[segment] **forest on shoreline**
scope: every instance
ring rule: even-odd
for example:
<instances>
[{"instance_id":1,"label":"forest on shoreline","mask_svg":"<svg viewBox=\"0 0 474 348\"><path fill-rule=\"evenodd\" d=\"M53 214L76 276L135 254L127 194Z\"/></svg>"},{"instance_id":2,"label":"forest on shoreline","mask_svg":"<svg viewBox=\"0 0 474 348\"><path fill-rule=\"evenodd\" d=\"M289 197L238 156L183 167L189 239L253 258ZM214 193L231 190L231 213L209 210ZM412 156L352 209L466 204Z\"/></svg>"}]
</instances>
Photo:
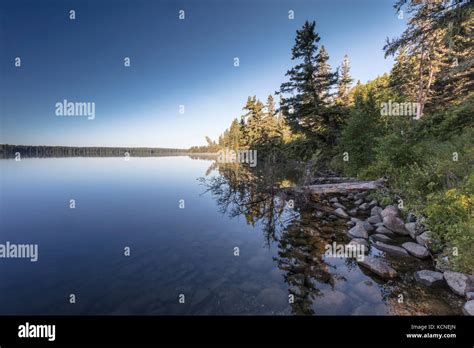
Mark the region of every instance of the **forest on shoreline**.
<instances>
[{"instance_id":1,"label":"forest on shoreline","mask_svg":"<svg viewBox=\"0 0 474 348\"><path fill-rule=\"evenodd\" d=\"M255 96L249 96L243 107L245 114L235 119L215 142L206 136L207 145L192 147L190 152L215 152L225 149L241 150L250 149L258 151L259 162L274 165L289 160L295 160L310 166L313 173L324 170L331 170L341 174L367 180L386 178L388 187L375 193L382 205L396 204L406 213L413 213L428 226L434 249L446 256L452 269L470 273L474 272L474 150L473 42L472 31L474 20L472 5L469 1L430 1L398 0L394 6L395 14L404 11L408 16L406 29L400 37L388 40L383 48L386 56L395 56L395 62L390 72L364 84L353 80L350 74L349 56L345 57L340 68L334 69L328 64L329 54L320 41L315 22L308 21L297 32L291 55L295 64L286 74L286 80L274 96L269 95L264 103Z\"/></svg>"}]
</instances>

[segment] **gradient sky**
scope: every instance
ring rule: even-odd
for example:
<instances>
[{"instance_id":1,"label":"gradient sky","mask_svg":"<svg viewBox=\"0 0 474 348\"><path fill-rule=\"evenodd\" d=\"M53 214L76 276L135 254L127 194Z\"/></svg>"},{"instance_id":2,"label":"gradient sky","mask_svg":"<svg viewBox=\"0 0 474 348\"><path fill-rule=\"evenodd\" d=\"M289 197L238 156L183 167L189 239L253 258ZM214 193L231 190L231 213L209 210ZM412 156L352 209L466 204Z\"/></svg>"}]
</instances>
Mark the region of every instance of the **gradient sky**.
<instances>
[{"instance_id":1,"label":"gradient sky","mask_svg":"<svg viewBox=\"0 0 474 348\"><path fill-rule=\"evenodd\" d=\"M235 117L240 117L247 95L256 95L262 100L274 93L285 80L285 73L292 64L291 53L296 30L307 20L315 20L318 33L330 56L330 63L334 69L341 63L344 54L349 54L352 78L364 82L390 70L394 60L385 58L382 49L386 37L398 36L404 29L407 20L397 18L391 0L209 0L153 1L149 0L41 1L7 0L0 3L0 143L40 145L95 146L147 146L184 148L205 143L204 135L217 138ZM78 117L56 117L54 105L64 99L80 102L96 102L96 115L94 120ZM22 57L22 68L14 67L14 57ZM123 57L131 57L131 68L123 67ZM186 10L186 20L178 20L179 9ZM76 19L72 21L68 18L70 9L76 10ZM233 67L233 57L240 57L240 68ZM288 10L295 10L295 20L288 20ZM178 113L180 104L185 105L185 114Z\"/></svg>"}]
</instances>

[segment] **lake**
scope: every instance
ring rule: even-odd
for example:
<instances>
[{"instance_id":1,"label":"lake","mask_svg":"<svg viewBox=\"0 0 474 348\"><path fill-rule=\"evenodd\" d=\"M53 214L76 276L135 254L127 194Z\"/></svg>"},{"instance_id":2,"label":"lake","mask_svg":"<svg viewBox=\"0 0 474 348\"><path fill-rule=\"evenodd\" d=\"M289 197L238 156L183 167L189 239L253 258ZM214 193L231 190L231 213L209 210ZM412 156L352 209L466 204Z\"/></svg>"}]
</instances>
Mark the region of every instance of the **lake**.
<instances>
[{"instance_id":1,"label":"lake","mask_svg":"<svg viewBox=\"0 0 474 348\"><path fill-rule=\"evenodd\" d=\"M336 221L329 234L316 237L307 233L315 219L310 209L297 204L293 207L279 197L264 180L272 177L280 185L292 185L295 173L277 175L275 168L254 175L249 169L221 168L211 159L194 159L187 156L169 157L125 158L30 158L20 160L0 160L0 243L38 244L38 260L7 258L0 259L0 315L129 315L211 315L370 314L459 314L458 302L446 289L429 290L416 285L411 276L414 270L426 268L426 264L410 264L399 266L407 271L396 281L383 281L361 269L353 259L324 257L324 247L327 243L348 241L342 225ZM76 208L70 208L72 198ZM70 303L72 293L76 303ZM404 295L401 304L399 294Z\"/></svg>"}]
</instances>

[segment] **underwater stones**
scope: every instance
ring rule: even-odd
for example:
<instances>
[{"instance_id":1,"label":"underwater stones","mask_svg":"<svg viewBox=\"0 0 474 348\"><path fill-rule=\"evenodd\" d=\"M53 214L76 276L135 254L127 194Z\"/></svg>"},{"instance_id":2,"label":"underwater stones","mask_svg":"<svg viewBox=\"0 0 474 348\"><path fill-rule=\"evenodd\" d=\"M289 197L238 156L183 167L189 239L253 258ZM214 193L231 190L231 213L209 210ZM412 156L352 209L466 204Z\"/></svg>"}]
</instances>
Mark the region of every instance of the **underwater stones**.
<instances>
[{"instance_id":1,"label":"underwater stones","mask_svg":"<svg viewBox=\"0 0 474 348\"><path fill-rule=\"evenodd\" d=\"M363 260L357 260L358 264L362 266L376 274L380 277L384 279L392 279L397 276L397 272L383 260L381 259L369 256L365 256Z\"/></svg>"}]
</instances>

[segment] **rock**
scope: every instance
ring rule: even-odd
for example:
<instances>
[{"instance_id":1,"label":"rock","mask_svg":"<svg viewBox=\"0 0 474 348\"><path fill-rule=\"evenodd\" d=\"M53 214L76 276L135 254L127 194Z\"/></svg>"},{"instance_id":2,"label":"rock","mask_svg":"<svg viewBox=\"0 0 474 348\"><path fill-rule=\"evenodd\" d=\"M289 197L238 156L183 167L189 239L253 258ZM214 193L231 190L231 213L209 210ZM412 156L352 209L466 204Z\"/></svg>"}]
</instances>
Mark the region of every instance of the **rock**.
<instances>
[{"instance_id":1,"label":"rock","mask_svg":"<svg viewBox=\"0 0 474 348\"><path fill-rule=\"evenodd\" d=\"M341 208L337 208L334 212L334 214L342 218L349 218L348 214L344 211L345 210Z\"/></svg>"},{"instance_id":2,"label":"rock","mask_svg":"<svg viewBox=\"0 0 474 348\"><path fill-rule=\"evenodd\" d=\"M474 290L472 283L473 284L472 278L464 274L458 272L446 271L444 273L444 277L450 289L455 293L460 296L464 297L467 292L472 292L470 291Z\"/></svg>"},{"instance_id":3,"label":"rock","mask_svg":"<svg viewBox=\"0 0 474 348\"><path fill-rule=\"evenodd\" d=\"M417 243L426 247L428 247L428 244L430 240L429 235L428 236L429 231L427 231L417 236L416 237L416 241Z\"/></svg>"},{"instance_id":4,"label":"rock","mask_svg":"<svg viewBox=\"0 0 474 348\"><path fill-rule=\"evenodd\" d=\"M354 216L358 215L357 214L357 209L352 209L348 211L349 215Z\"/></svg>"},{"instance_id":5,"label":"rock","mask_svg":"<svg viewBox=\"0 0 474 348\"><path fill-rule=\"evenodd\" d=\"M380 217L380 213L384 210L381 207L377 206L376 206L371 209L371 216L375 216L379 215Z\"/></svg>"},{"instance_id":6,"label":"rock","mask_svg":"<svg viewBox=\"0 0 474 348\"><path fill-rule=\"evenodd\" d=\"M474 300L474 291L469 291L471 292L466 292L466 299L469 300Z\"/></svg>"},{"instance_id":7,"label":"rock","mask_svg":"<svg viewBox=\"0 0 474 348\"><path fill-rule=\"evenodd\" d=\"M344 209L345 211L346 207L340 203L335 203L332 205L336 208Z\"/></svg>"},{"instance_id":8,"label":"rock","mask_svg":"<svg viewBox=\"0 0 474 348\"><path fill-rule=\"evenodd\" d=\"M439 255L435 260L435 269L443 273L450 270L450 264L449 257L447 256L443 256Z\"/></svg>"},{"instance_id":9,"label":"rock","mask_svg":"<svg viewBox=\"0 0 474 348\"><path fill-rule=\"evenodd\" d=\"M401 256L407 256L409 255L407 251L404 249L400 247L393 245L386 244L381 242L376 242L374 245L376 248L382 251L386 252L390 254Z\"/></svg>"},{"instance_id":10,"label":"rock","mask_svg":"<svg viewBox=\"0 0 474 348\"><path fill-rule=\"evenodd\" d=\"M382 221L381 217L378 215L372 215L374 216L370 216L366 221L372 224L374 224L381 223Z\"/></svg>"},{"instance_id":11,"label":"rock","mask_svg":"<svg viewBox=\"0 0 474 348\"><path fill-rule=\"evenodd\" d=\"M357 200L362 199L363 201L364 197L365 199L366 193L362 192L358 192L360 193L355 194L354 199Z\"/></svg>"},{"instance_id":12,"label":"rock","mask_svg":"<svg viewBox=\"0 0 474 348\"><path fill-rule=\"evenodd\" d=\"M364 210L364 211L369 209L370 208L368 203L364 203L360 205L359 208L359 209Z\"/></svg>"},{"instance_id":13,"label":"rock","mask_svg":"<svg viewBox=\"0 0 474 348\"><path fill-rule=\"evenodd\" d=\"M364 220L363 225L364 227L368 233L370 233L374 232L375 229L369 222L365 221Z\"/></svg>"},{"instance_id":14,"label":"rock","mask_svg":"<svg viewBox=\"0 0 474 348\"><path fill-rule=\"evenodd\" d=\"M395 236L395 234L391 231L385 227L384 226L380 226L378 227L377 227L375 232L378 234L382 234L391 237Z\"/></svg>"},{"instance_id":15,"label":"rock","mask_svg":"<svg viewBox=\"0 0 474 348\"><path fill-rule=\"evenodd\" d=\"M405 228L408 232L408 233L412 239L416 239L416 224L414 223L407 223L405 224Z\"/></svg>"},{"instance_id":16,"label":"rock","mask_svg":"<svg viewBox=\"0 0 474 348\"><path fill-rule=\"evenodd\" d=\"M353 217L351 217L350 220L351 221L355 223L360 222L361 222L361 220L357 218Z\"/></svg>"},{"instance_id":17,"label":"rock","mask_svg":"<svg viewBox=\"0 0 474 348\"><path fill-rule=\"evenodd\" d=\"M354 194L353 193L349 193L347 196L347 198L352 200L353 198L354 200Z\"/></svg>"},{"instance_id":18,"label":"rock","mask_svg":"<svg viewBox=\"0 0 474 348\"><path fill-rule=\"evenodd\" d=\"M372 208L378 205L378 201L374 199L375 200L370 201L369 205L370 207L371 208Z\"/></svg>"},{"instance_id":19,"label":"rock","mask_svg":"<svg viewBox=\"0 0 474 348\"><path fill-rule=\"evenodd\" d=\"M348 221L347 223L346 221L346 225L349 227L353 227L355 224L356 223L352 221Z\"/></svg>"},{"instance_id":20,"label":"rock","mask_svg":"<svg viewBox=\"0 0 474 348\"><path fill-rule=\"evenodd\" d=\"M357 206L362 205L360 204L364 203L363 199L359 199L357 200L353 203Z\"/></svg>"},{"instance_id":21,"label":"rock","mask_svg":"<svg viewBox=\"0 0 474 348\"><path fill-rule=\"evenodd\" d=\"M370 256L366 256L363 260L357 260L358 264L368 269L379 276L384 279L392 279L397 276L397 272L384 261L384 260Z\"/></svg>"},{"instance_id":22,"label":"rock","mask_svg":"<svg viewBox=\"0 0 474 348\"><path fill-rule=\"evenodd\" d=\"M443 273L429 270L420 270L422 271L415 272L414 276L416 281L428 287L437 287L442 286L445 282L444 278Z\"/></svg>"},{"instance_id":23,"label":"rock","mask_svg":"<svg viewBox=\"0 0 474 348\"><path fill-rule=\"evenodd\" d=\"M416 243L412 242L407 242L402 244L402 247L406 249L410 254L418 258L423 259L429 257L429 252L427 248Z\"/></svg>"},{"instance_id":24,"label":"rock","mask_svg":"<svg viewBox=\"0 0 474 348\"><path fill-rule=\"evenodd\" d=\"M361 222L357 222L355 226L353 227L347 232L350 237L355 238L361 238L368 239L368 233Z\"/></svg>"},{"instance_id":25,"label":"rock","mask_svg":"<svg viewBox=\"0 0 474 348\"><path fill-rule=\"evenodd\" d=\"M392 215L388 215L384 217L383 218L383 222L385 227L394 232L403 235L408 235L408 231L405 229L405 225L402 219Z\"/></svg>"},{"instance_id":26,"label":"rock","mask_svg":"<svg viewBox=\"0 0 474 348\"><path fill-rule=\"evenodd\" d=\"M467 316L474 316L474 300L469 300L471 301L466 302L463 307L462 310L463 314Z\"/></svg>"},{"instance_id":27,"label":"rock","mask_svg":"<svg viewBox=\"0 0 474 348\"><path fill-rule=\"evenodd\" d=\"M380 212L381 217L384 218L387 216L391 216L398 217L400 214L400 212L398 208L392 205L388 205L387 207Z\"/></svg>"},{"instance_id":28,"label":"rock","mask_svg":"<svg viewBox=\"0 0 474 348\"><path fill-rule=\"evenodd\" d=\"M332 203L338 203L338 198L336 197L334 197L330 199L329 202Z\"/></svg>"},{"instance_id":29,"label":"rock","mask_svg":"<svg viewBox=\"0 0 474 348\"><path fill-rule=\"evenodd\" d=\"M385 235L381 234L375 234L371 236L374 240L384 242L391 242L392 240L391 238Z\"/></svg>"},{"instance_id":30,"label":"rock","mask_svg":"<svg viewBox=\"0 0 474 348\"><path fill-rule=\"evenodd\" d=\"M409 213L407 217L407 222L409 223L416 222L417 220L416 216L412 213Z\"/></svg>"}]
</instances>

